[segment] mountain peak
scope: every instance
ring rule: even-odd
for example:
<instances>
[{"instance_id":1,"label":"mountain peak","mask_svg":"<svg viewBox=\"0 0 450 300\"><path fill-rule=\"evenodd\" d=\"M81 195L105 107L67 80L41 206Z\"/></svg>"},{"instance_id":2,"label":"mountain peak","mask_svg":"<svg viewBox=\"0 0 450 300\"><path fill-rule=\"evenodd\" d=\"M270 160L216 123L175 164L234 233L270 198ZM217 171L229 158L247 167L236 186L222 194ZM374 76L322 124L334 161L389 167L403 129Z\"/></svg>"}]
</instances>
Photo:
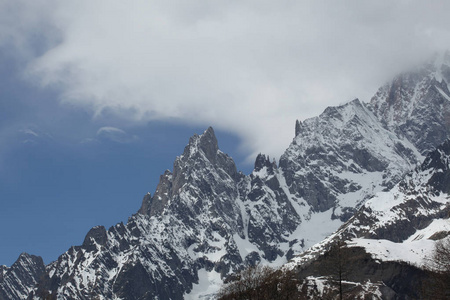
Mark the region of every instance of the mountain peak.
<instances>
[{"instance_id":1,"label":"mountain peak","mask_svg":"<svg viewBox=\"0 0 450 300\"><path fill-rule=\"evenodd\" d=\"M211 161L215 160L216 155L218 150L219 150L218 146L218 142L213 129L214 128L210 127L200 136L200 141L199 145L201 150L205 153L206 157Z\"/></svg>"},{"instance_id":2,"label":"mountain peak","mask_svg":"<svg viewBox=\"0 0 450 300\"><path fill-rule=\"evenodd\" d=\"M270 161L270 157L260 153L259 155L258 153L256 160L255 159L254 170L256 172L260 171L264 168L268 168L266 169L271 173L273 173L273 170L277 168L277 166L275 160L272 162Z\"/></svg>"},{"instance_id":3,"label":"mountain peak","mask_svg":"<svg viewBox=\"0 0 450 300\"><path fill-rule=\"evenodd\" d=\"M40 256L31 255L25 252L22 252L16 261L10 268L6 267L0 267L0 299L27 299L27 297L40 278L45 274L45 266L43 260Z\"/></svg>"},{"instance_id":4,"label":"mountain peak","mask_svg":"<svg viewBox=\"0 0 450 300\"><path fill-rule=\"evenodd\" d=\"M82 245L87 251L93 251L95 250L97 245L102 246L106 245L107 239L107 234L106 230L104 226L96 226L91 229L87 234Z\"/></svg>"},{"instance_id":5,"label":"mountain peak","mask_svg":"<svg viewBox=\"0 0 450 300\"><path fill-rule=\"evenodd\" d=\"M448 86L450 82L450 54L447 52L443 54L437 55L431 59L425 64L413 71L404 73L397 76L392 81L381 87L370 101L369 108L383 125L387 129L394 132L400 136L405 138L410 142L424 155L442 143L445 139L450 138L449 132L450 126L450 92Z\"/></svg>"},{"instance_id":6,"label":"mountain peak","mask_svg":"<svg viewBox=\"0 0 450 300\"><path fill-rule=\"evenodd\" d=\"M195 134L189 139L189 143L186 147L182 156L191 157L198 152L201 151L210 162L214 163L216 159L217 153L219 149L217 139L214 132L213 128L209 127L203 134L199 135Z\"/></svg>"}]
</instances>

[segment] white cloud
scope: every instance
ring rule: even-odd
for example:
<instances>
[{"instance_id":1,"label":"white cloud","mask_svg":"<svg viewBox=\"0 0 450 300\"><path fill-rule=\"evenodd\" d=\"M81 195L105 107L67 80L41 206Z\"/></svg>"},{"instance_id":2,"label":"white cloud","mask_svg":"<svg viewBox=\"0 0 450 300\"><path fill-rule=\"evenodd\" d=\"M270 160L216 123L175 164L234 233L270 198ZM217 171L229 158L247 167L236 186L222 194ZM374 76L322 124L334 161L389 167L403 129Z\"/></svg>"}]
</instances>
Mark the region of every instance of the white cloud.
<instances>
[{"instance_id":1,"label":"white cloud","mask_svg":"<svg viewBox=\"0 0 450 300\"><path fill-rule=\"evenodd\" d=\"M14 136L18 138L23 144L35 144L41 142L47 143L48 142L52 140L53 140L53 138L51 134L42 130L42 129L35 125L31 124L24 128L18 130ZM13 128L15 127L14 125Z\"/></svg>"},{"instance_id":2,"label":"white cloud","mask_svg":"<svg viewBox=\"0 0 450 300\"><path fill-rule=\"evenodd\" d=\"M54 86L61 90L63 101L90 109L98 118L107 110L128 121L140 121L174 118L180 121L231 131L243 138L242 148L253 157L260 151L278 157L293 138L295 120L318 115L327 105L336 105L357 97L367 101L378 86L406 65L433 51L450 48L450 19L447 15L450 5L448 1L374 1L370 2L348 1L190 1L52 1L30 19L23 19L35 8L21 2L21 10L15 11L25 23L15 31L26 32L38 24L48 32L48 28L56 28L48 38L53 43L60 41L42 55L30 60L29 77L40 84Z\"/></svg>"},{"instance_id":3,"label":"white cloud","mask_svg":"<svg viewBox=\"0 0 450 300\"><path fill-rule=\"evenodd\" d=\"M28 128L26 129L20 130L20 132L25 134L28 135L36 137L39 137L39 134L32 130Z\"/></svg>"},{"instance_id":4,"label":"white cloud","mask_svg":"<svg viewBox=\"0 0 450 300\"><path fill-rule=\"evenodd\" d=\"M97 131L96 135L98 139L103 140L108 140L119 143L129 143L137 140L138 138L137 136L133 135L129 135L128 133L121 129L114 127L104 126L106 127L102 127Z\"/></svg>"}]
</instances>

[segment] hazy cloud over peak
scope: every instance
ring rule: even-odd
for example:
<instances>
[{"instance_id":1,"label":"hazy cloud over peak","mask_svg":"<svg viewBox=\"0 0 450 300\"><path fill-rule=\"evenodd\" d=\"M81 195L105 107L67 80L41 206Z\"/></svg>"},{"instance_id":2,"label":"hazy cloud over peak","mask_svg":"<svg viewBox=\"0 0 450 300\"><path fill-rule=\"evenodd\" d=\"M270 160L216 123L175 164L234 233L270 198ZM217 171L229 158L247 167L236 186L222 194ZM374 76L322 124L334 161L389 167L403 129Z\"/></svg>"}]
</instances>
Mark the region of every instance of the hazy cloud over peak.
<instances>
[{"instance_id":1,"label":"hazy cloud over peak","mask_svg":"<svg viewBox=\"0 0 450 300\"><path fill-rule=\"evenodd\" d=\"M380 1L367 2L347 1L283 1L132 1L37 1L32 3L21 1L7 1L2 4L1 19L0 45L12 43L24 53L29 53L27 75L29 79L43 86L56 87L61 93L61 101L86 108L99 117L106 110L127 121L137 122L170 118L187 123L215 127L233 132L243 138L242 149L252 155L261 151L278 157L294 136L294 119L303 119L318 114L328 105L335 105L356 98L367 101L379 86L404 67L433 53L450 47L450 20L447 15L450 5L447 1ZM39 46L43 51L30 51L38 43L32 40L33 33L45 28L45 43ZM101 133L118 134L117 131L105 130Z\"/></svg>"}]
</instances>

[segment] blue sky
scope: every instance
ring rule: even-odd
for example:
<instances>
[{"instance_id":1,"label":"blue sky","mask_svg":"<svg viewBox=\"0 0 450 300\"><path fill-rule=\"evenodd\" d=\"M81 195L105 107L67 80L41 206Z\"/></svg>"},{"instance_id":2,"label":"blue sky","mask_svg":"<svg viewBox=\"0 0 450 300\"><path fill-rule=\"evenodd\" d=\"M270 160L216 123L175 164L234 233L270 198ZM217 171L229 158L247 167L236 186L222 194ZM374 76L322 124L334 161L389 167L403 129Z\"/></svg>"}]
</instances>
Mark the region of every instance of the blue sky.
<instances>
[{"instance_id":1,"label":"blue sky","mask_svg":"<svg viewBox=\"0 0 450 300\"><path fill-rule=\"evenodd\" d=\"M138 210L144 194L154 191L160 174L171 168L175 157L181 154L190 136L213 126L218 137L220 148L234 158L240 170L249 173L257 154L262 152L278 159L293 138L295 120L316 116L328 106L342 104L357 97L367 102L379 87L399 72L439 51L450 49L450 2L409 0L360 2L350 1L228 1L171 1L51 0L0 0L0 171L0 264L11 265L22 251L41 255L48 264L72 245L79 245L90 228L96 225L110 226L123 221Z\"/></svg>"},{"instance_id":2,"label":"blue sky","mask_svg":"<svg viewBox=\"0 0 450 300\"><path fill-rule=\"evenodd\" d=\"M22 251L42 256L47 264L74 245L80 245L89 229L97 225L111 226L119 222L124 222L139 209L143 196L148 192L154 193L160 175L167 169L172 170L174 159L181 154L191 135L204 132L205 126L193 126L167 121L148 122L122 130L108 130L118 125L112 120L93 120L91 115L82 109L59 103L57 94L53 91L32 86L21 79L21 68L10 58L1 57L0 66L0 100L2 143L0 167L0 197L1 201L0 220L0 264L11 265ZM244 154L237 151L238 140L237 136L218 130L216 134L221 148L235 158L242 171L249 173L251 165L244 162Z\"/></svg>"},{"instance_id":3,"label":"blue sky","mask_svg":"<svg viewBox=\"0 0 450 300\"><path fill-rule=\"evenodd\" d=\"M72 245L81 244L87 231L95 225L111 226L120 221L126 222L127 218L138 210L143 196L148 192L153 193L160 176L165 169L171 169L175 157L182 153L190 135L194 132L201 132L199 128L175 126L166 124L150 124L134 131L139 135L139 141L123 144L107 140L89 144L34 138L33 142L24 143L23 136L17 137L15 147L3 157L0 185L2 208L0 212L0 235L2 239L0 246L0 259L3 264L10 265L22 251L42 256L47 263L55 259ZM226 134L218 132L219 143L232 151L237 140Z\"/></svg>"}]
</instances>

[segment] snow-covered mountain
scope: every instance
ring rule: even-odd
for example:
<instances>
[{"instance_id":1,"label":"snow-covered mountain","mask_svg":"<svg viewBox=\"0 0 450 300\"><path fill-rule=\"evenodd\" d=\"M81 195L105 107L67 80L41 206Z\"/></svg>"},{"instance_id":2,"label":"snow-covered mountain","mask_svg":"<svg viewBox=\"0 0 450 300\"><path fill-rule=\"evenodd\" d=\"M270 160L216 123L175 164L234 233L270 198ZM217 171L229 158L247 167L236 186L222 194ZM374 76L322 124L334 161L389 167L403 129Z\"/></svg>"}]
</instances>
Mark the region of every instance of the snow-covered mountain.
<instances>
[{"instance_id":1,"label":"snow-covered mountain","mask_svg":"<svg viewBox=\"0 0 450 300\"><path fill-rule=\"evenodd\" d=\"M310 289L311 295L319 296L333 287L329 276L334 275L330 272L324 272L324 267L332 263L327 257L327 253L338 243L345 243L348 248L340 249L350 253L345 259L345 265L358 266L357 270L353 269L345 275L346 285L365 287L364 293L378 299L391 299L418 298L423 288L421 276L425 276L422 268L430 264L431 257L437 241L450 238L450 139L429 154L424 162L390 190L377 193L362 206L359 211L336 232L290 261L285 267L300 269L300 273L311 282L320 281L320 288Z\"/></svg>"},{"instance_id":2,"label":"snow-covered mountain","mask_svg":"<svg viewBox=\"0 0 450 300\"><path fill-rule=\"evenodd\" d=\"M305 257L313 258L324 249L330 239L318 244L346 222L339 232L349 237L380 238L395 242L404 241L414 233L409 227L412 214L418 214L416 228L425 228L425 223L441 217L444 198L433 194L430 181L419 181L428 170L423 164L419 172L411 173L429 152L449 137L447 113L450 103L447 85L450 73L446 58L438 63L429 64L415 72L402 75L389 84L381 88L368 104L356 99L344 105L327 108L320 116L296 123L296 134L291 144L281 157L278 165L263 154L257 156L253 172L247 176L238 171L232 158L220 151L213 129L209 127L202 135L193 135L181 156L176 158L173 169L164 172L154 193L145 195L140 210L125 223L118 224L108 229L98 226L90 230L81 246L74 246L55 261L46 266L25 254L10 268L4 266L0 268L0 299L90 299L205 299L214 294L225 277L249 264L261 263L280 266L295 257L295 262L302 263ZM413 198L410 183L423 187ZM312 249L299 259L297 255L314 245ZM412 197L418 205L410 207L408 200ZM422 211L428 212L423 222L420 216ZM412 179L402 181L407 173ZM392 220L389 226L381 220ZM355 245L364 242L354 240Z\"/></svg>"},{"instance_id":3,"label":"snow-covered mountain","mask_svg":"<svg viewBox=\"0 0 450 300\"><path fill-rule=\"evenodd\" d=\"M450 51L436 56L425 64L417 68L413 71L401 74L395 78L392 82L386 84L380 88L371 100L369 104L370 108L386 128L400 136L403 136L413 143L422 154L432 150L450 136L450 93L448 84L450 81Z\"/></svg>"},{"instance_id":4,"label":"snow-covered mountain","mask_svg":"<svg viewBox=\"0 0 450 300\"><path fill-rule=\"evenodd\" d=\"M45 266L41 257L30 255L26 253L22 253L14 264L10 267L0 266L0 299L26 299L28 295L35 287L38 280L45 272Z\"/></svg>"},{"instance_id":5,"label":"snow-covered mountain","mask_svg":"<svg viewBox=\"0 0 450 300\"><path fill-rule=\"evenodd\" d=\"M298 122L296 126L296 136L280 160L280 167L292 194L305 200L315 212L322 212L333 208L333 215L342 219L348 219L355 207L359 206L366 198L376 192L391 187L421 159L421 155L407 139L400 137L384 128L382 124L365 104L356 99L346 104L338 107L329 107L318 117L306 120L302 123Z\"/></svg>"}]
</instances>

